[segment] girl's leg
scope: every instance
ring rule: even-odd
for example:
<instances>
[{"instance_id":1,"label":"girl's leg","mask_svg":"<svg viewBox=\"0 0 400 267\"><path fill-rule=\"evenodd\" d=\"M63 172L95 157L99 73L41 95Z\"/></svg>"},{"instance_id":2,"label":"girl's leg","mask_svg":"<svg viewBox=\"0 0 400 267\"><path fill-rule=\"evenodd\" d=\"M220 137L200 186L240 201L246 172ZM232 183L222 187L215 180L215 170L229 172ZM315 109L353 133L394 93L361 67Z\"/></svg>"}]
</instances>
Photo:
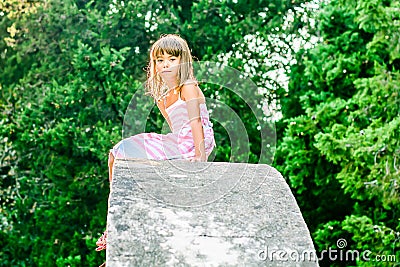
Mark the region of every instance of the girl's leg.
<instances>
[{"instance_id":1,"label":"girl's leg","mask_svg":"<svg viewBox=\"0 0 400 267\"><path fill-rule=\"evenodd\" d=\"M114 157L112 153L110 151L109 156L108 162L109 172L109 179L110 185L111 187L112 178L112 174L114 162Z\"/></svg>"},{"instance_id":2,"label":"girl's leg","mask_svg":"<svg viewBox=\"0 0 400 267\"><path fill-rule=\"evenodd\" d=\"M107 241L107 229L98 240L96 243L97 246L96 251L100 251L106 249ZM109 178L110 186L111 188L112 177L112 173L114 162L114 157L112 153L110 151L108 160L109 174ZM101 266L103 266L102 264Z\"/></svg>"}]
</instances>

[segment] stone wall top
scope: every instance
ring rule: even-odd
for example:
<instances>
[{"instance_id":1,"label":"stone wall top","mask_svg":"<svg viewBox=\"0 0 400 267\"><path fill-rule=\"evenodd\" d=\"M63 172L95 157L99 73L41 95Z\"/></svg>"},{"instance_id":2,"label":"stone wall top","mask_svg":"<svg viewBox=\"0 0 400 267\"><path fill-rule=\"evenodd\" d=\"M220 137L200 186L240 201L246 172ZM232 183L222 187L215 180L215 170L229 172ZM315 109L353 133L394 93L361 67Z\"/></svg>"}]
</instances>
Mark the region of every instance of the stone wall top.
<instances>
[{"instance_id":1,"label":"stone wall top","mask_svg":"<svg viewBox=\"0 0 400 267\"><path fill-rule=\"evenodd\" d=\"M223 163L192 163L185 161L155 161L131 159L133 160L116 160L114 168L114 175L109 202L108 223L108 240L106 258L107 266L318 266L314 248L308 229L290 189L281 174L270 166L261 164Z\"/></svg>"}]
</instances>

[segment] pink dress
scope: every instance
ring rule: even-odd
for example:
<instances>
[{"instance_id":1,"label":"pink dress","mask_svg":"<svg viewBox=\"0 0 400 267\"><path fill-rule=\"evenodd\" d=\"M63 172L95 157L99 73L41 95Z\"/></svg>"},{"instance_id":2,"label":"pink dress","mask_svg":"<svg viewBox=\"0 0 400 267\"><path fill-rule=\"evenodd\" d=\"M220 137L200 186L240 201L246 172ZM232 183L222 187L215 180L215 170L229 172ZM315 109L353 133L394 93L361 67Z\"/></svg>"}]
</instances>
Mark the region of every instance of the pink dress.
<instances>
[{"instance_id":1,"label":"pink dress","mask_svg":"<svg viewBox=\"0 0 400 267\"><path fill-rule=\"evenodd\" d=\"M186 102L180 98L166 109L167 114L171 121L172 133L165 134L151 133L142 133L124 139L117 144L110 150L115 158L143 158L157 160L182 159L192 159L195 155L195 147L191 128L189 123L189 119ZM200 115L204 134L205 150L208 157L215 146L214 134L208 111L205 104L200 104Z\"/></svg>"}]
</instances>

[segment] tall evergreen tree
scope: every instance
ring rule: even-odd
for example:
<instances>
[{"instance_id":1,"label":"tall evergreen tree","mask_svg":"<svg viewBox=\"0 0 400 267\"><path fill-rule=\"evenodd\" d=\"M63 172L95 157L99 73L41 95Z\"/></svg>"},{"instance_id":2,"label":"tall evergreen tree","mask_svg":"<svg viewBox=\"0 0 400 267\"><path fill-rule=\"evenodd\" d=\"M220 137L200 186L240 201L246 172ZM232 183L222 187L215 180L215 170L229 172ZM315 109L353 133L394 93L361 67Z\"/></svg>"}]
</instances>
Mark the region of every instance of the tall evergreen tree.
<instances>
[{"instance_id":1,"label":"tall evergreen tree","mask_svg":"<svg viewBox=\"0 0 400 267\"><path fill-rule=\"evenodd\" d=\"M344 237L348 245L343 249L371 250L371 262L365 262L361 258L353 262L361 266L386 266L391 263L374 261L376 255L396 255L400 259L399 183L400 131L400 22L398 1L378 1L332 1L326 4L321 11L319 21L319 29L323 42L313 49L300 52L297 56L297 64L292 67L288 95L281 99L284 118L282 122L285 126L282 141L278 146L278 160L279 168L288 180L295 193L319 251L329 248L337 248L337 240ZM326 259L321 264L334 265L346 265L350 262L330 262Z\"/></svg>"}]
</instances>

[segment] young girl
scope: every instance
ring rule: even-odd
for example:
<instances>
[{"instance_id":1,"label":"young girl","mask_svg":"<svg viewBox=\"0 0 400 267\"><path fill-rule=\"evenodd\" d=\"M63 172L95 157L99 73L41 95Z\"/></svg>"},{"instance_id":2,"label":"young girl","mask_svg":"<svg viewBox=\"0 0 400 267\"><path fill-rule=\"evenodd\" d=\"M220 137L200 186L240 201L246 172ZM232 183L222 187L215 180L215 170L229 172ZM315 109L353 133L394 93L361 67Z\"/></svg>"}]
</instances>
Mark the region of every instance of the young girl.
<instances>
[{"instance_id":1,"label":"young girl","mask_svg":"<svg viewBox=\"0 0 400 267\"><path fill-rule=\"evenodd\" d=\"M151 46L147 82L146 86L149 94L155 99L158 107L168 124L172 132L165 135L156 133L141 133L122 140L111 149L109 155L109 179L111 183L114 160L120 158L145 158L155 160L186 159L192 161L206 161L215 146L214 134L205 103L205 98L193 74L192 57L186 41L177 35L169 34L162 37ZM106 231L101 238L97 241L98 251L106 249Z\"/></svg>"}]
</instances>

